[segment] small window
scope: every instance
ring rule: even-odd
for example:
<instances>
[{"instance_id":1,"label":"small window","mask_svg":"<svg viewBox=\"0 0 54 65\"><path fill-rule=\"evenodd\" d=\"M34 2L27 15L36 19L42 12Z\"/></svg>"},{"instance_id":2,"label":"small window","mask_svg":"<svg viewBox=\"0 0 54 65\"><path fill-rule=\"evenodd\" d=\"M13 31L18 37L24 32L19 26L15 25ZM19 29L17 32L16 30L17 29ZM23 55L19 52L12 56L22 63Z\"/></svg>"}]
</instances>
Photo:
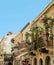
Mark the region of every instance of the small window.
<instances>
[{"instance_id":1,"label":"small window","mask_svg":"<svg viewBox=\"0 0 54 65\"><path fill-rule=\"evenodd\" d=\"M45 61L45 65L51 65L51 61L50 56L47 56Z\"/></svg>"},{"instance_id":2,"label":"small window","mask_svg":"<svg viewBox=\"0 0 54 65\"><path fill-rule=\"evenodd\" d=\"M11 41L13 44L15 40L14 39L13 37L11 40Z\"/></svg>"},{"instance_id":3,"label":"small window","mask_svg":"<svg viewBox=\"0 0 54 65\"><path fill-rule=\"evenodd\" d=\"M40 58L39 65L43 65L43 60L41 59Z\"/></svg>"},{"instance_id":4,"label":"small window","mask_svg":"<svg viewBox=\"0 0 54 65\"><path fill-rule=\"evenodd\" d=\"M37 60L38 59L34 58L34 65L37 65Z\"/></svg>"}]
</instances>

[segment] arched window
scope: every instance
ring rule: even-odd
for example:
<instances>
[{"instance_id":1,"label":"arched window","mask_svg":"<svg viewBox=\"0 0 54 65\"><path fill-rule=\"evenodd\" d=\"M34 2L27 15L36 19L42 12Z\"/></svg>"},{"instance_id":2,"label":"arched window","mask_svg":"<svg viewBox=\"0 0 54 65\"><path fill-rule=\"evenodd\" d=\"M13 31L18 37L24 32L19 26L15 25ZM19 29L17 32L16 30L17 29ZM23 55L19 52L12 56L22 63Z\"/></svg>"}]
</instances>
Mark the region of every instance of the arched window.
<instances>
[{"instance_id":1,"label":"arched window","mask_svg":"<svg viewBox=\"0 0 54 65\"><path fill-rule=\"evenodd\" d=\"M47 56L45 60L45 65L51 65L51 61L50 56Z\"/></svg>"},{"instance_id":2,"label":"arched window","mask_svg":"<svg viewBox=\"0 0 54 65\"><path fill-rule=\"evenodd\" d=\"M38 59L34 58L34 65L37 65L37 60Z\"/></svg>"},{"instance_id":3,"label":"arched window","mask_svg":"<svg viewBox=\"0 0 54 65\"><path fill-rule=\"evenodd\" d=\"M41 59L40 58L39 65L43 65L43 60Z\"/></svg>"}]
</instances>

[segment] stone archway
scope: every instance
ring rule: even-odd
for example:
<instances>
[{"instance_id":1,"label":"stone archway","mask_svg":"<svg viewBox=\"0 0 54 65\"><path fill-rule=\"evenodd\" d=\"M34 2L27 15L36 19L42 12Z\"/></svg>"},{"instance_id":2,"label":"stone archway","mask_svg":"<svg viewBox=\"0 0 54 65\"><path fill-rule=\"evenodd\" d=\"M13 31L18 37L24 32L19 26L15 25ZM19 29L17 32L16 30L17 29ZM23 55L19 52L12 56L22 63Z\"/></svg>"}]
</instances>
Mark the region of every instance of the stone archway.
<instances>
[{"instance_id":1,"label":"stone archway","mask_svg":"<svg viewBox=\"0 0 54 65\"><path fill-rule=\"evenodd\" d=\"M39 61L39 65L43 65L43 60L41 58Z\"/></svg>"},{"instance_id":2,"label":"stone archway","mask_svg":"<svg viewBox=\"0 0 54 65\"><path fill-rule=\"evenodd\" d=\"M37 60L38 59L34 58L34 65L37 65Z\"/></svg>"},{"instance_id":3,"label":"stone archway","mask_svg":"<svg viewBox=\"0 0 54 65\"><path fill-rule=\"evenodd\" d=\"M45 65L51 65L51 60L50 56L47 56L45 60Z\"/></svg>"}]
</instances>

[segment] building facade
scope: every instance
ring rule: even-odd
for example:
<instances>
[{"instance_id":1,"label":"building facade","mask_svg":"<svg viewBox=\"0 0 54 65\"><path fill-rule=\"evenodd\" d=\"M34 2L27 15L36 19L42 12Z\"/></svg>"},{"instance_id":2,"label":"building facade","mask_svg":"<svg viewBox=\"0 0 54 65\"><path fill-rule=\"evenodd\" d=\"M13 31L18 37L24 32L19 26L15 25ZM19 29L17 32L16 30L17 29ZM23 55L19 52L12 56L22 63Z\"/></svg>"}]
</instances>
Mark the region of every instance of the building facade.
<instances>
[{"instance_id":1,"label":"building facade","mask_svg":"<svg viewBox=\"0 0 54 65\"><path fill-rule=\"evenodd\" d=\"M4 63L9 63L8 62L8 59L11 57L12 53L11 52L13 44L11 40L15 37L16 34L11 33L13 32L8 32L8 34L1 39L0 44L0 65L4 65ZM11 62L11 59L10 60ZM7 62L6 62L6 61L7 61Z\"/></svg>"},{"instance_id":2,"label":"building facade","mask_svg":"<svg viewBox=\"0 0 54 65\"><path fill-rule=\"evenodd\" d=\"M49 53L48 54L39 52L35 54L37 55L33 57L32 61L32 65L54 65L54 58L53 60L54 56L54 50L53 52L54 48L54 23L53 23L51 31L49 31L48 32L50 33L51 32L52 36L53 34L53 39L49 39L47 43L47 44L49 45L45 47L48 51L49 49ZM32 26L36 26L36 25L41 27L45 29L44 23L43 20L44 16L47 16L49 18L54 19L54 1L52 1L41 14L33 21L31 26L34 27ZM48 21L52 22L50 21L53 21L49 19ZM52 23L49 23L49 27L51 24ZM45 30L45 32L46 32L46 31ZM49 34L49 35L50 35L51 34ZM48 43L48 42L49 42L50 43Z\"/></svg>"},{"instance_id":3,"label":"building facade","mask_svg":"<svg viewBox=\"0 0 54 65\"><path fill-rule=\"evenodd\" d=\"M23 65L23 63L22 62L24 62L27 63L28 60L31 65L54 65L54 0L45 9L44 11L42 11L42 13L39 16L32 21L31 25L28 24L26 27L22 29L21 34L22 34L23 41L26 40L26 38L25 35L27 32L30 33L30 28L32 27L34 29L32 30L32 34L35 27L36 27L35 34L34 34L34 37L35 37L35 35L37 35L37 33L39 33L40 34L38 39L40 39L38 40L38 45L39 45L37 49L36 47L33 49L33 46L32 46L32 49L28 51L28 49L27 49L29 47L30 44L28 45L28 47L25 47L24 49L22 48L23 50L21 52L18 56L16 56L15 60L17 60L15 61L17 65ZM45 46L42 47L39 47L41 43L41 41L39 42L39 40L42 38L43 38L45 45ZM42 32L41 33L39 32L40 30L40 28L44 30L43 35ZM32 41L31 43L35 42L34 43L37 43L36 41L37 41L37 38ZM39 28L39 30L37 28ZM18 35L17 37L19 37ZM42 37L40 38L40 37ZM38 31L38 32L37 32ZM31 36L31 35L30 35ZM29 39L30 39L30 38ZM28 43L28 42L27 42ZM36 49L35 48L36 48ZM26 49L26 50L25 49ZM22 54L22 55L21 54Z\"/></svg>"}]
</instances>

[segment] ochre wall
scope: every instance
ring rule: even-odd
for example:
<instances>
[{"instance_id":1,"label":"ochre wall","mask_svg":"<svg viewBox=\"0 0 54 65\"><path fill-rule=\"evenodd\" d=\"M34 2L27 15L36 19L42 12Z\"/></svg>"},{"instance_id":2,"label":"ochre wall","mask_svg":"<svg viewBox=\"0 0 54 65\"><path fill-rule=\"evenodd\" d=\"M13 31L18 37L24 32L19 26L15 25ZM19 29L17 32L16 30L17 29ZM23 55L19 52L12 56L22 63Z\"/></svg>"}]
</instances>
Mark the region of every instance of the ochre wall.
<instances>
[{"instance_id":1,"label":"ochre wall","mask_svg":"<svg viewBox=\"0 0 54 65\"><path fill-rule=\"evenodd\" d=\"M17 34L14 39L15 39L16 42L20 42L20 44L23 40L23 36L21 32Z\"/></svg>"},{"instance_id":2,"label":"ochre wall","mask_svg":"<svg viewBox=\"0 0 54 65\"><path fill-rule=\"evenodd\" d=\"M25 36L26 32L29 32L31 25L30 23L22 32L23 36L23 40L26 40Z\"/></svg>"},{"instance_id":3,"label":"ochre wall","mask_svg":"<svg viewBox=\"0 0 54 65\"><path fill-rule=\"evenodd\" d=\"M37 65L39 65L39 62L40 58L43 59L43 64L45 65L45 61L47 56L50 56L51 60L51 65L54 65L52 59L52 55L50 54L42 54L42 52L40 56L40 52L38 55L37 53L35 57L33 57L32 61L32 65L35 65L33 64L34 62L34 58L38 59L37 60ZM48 17L54 18L54 4L42 15L46 15ZM39 18L33 22L31 26L34 27L37 23L37 25L42 27L43 29L44 27L44 26L43 22L40 22L40 18ZM53 48L47 48L48 50L53 51ZM54 26L52 29L54 35ZM36 52L36 51L35 50L35 52Z\"/></svg>"}]
</instances>

